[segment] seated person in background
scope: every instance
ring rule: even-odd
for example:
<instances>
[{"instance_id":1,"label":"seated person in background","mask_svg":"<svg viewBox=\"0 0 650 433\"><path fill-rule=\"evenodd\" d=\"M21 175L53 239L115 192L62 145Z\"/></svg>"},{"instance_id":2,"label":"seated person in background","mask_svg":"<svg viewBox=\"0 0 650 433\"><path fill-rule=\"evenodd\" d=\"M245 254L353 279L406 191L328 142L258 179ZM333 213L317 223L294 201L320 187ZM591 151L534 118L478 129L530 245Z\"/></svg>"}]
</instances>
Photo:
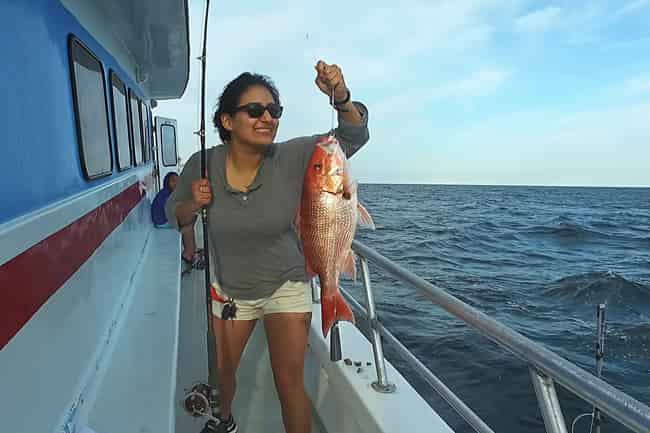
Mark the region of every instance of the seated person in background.
<instances>
[{"instance_id":1,"label":"seated person in background","mask_svg":"<svg viewBox=\"0 0 650 433\"><path fill-rule=\"evenodd\" d=\"M154 226L158 228L170 227L165 212L165 205L169 197L176 186L178 179L178 174L175 172L169 172L165 177L163 183L163 189L161 189L154 199L151 206L151 215ZM195 241L194 224L189 224L181 229L183 248L181 258L186 266L190 268L202 269L204 265L203 255L201 249L197 250Z\"/></svg>"}]
</instances>

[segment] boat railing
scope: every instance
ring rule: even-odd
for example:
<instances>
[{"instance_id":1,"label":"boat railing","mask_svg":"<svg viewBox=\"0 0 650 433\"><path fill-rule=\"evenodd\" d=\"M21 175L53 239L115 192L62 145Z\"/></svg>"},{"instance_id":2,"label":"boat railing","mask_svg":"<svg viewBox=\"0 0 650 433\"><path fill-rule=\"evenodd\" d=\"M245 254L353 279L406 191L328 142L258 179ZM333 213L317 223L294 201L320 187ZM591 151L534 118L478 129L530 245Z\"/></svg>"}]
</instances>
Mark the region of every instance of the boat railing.
<instances>
[{"instance_id":1,"label":"boat railing","mask_svg":"<svg viewBox=\"0 0 650 433\"><path fill-rule=\"evenodd\" d=\"M381 337L388 341L394 350L476 431L482 433L493 433L493 430L385 328L378 319L373 297L368 260L397 279L416 288L435 304L475 329L504 349L510 352L528 365L533 385L547 433L567 433L567 428L555 389L556 382L596 408L636 432L650 432L650 408L604 381L469 305L445 291L402 267L365 245L355 240L352 247L360 259L366 306L362 306L348 293L342 289L343 294L355 309L367 318L373 350L377 378L372 387L378 392L393 392L394 388L386 371Z\"/></svg>"}]
</instances>

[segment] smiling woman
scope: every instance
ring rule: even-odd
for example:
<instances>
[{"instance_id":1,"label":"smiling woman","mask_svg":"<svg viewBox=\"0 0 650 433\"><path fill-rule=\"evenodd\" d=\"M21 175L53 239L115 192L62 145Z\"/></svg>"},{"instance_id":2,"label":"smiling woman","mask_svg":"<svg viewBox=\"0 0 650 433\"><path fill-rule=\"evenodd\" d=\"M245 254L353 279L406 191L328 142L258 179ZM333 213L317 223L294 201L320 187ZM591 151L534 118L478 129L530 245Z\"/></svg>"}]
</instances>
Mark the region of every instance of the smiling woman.
<instances>
[{"instance_id":1,"label":"smiling woman","mask_svg":"<svg viewBox=\"0 0 650 433\"><path fill-rule=\"evenodd\" d=\"M247 72L238 76L225 87L213 118L214 123L224 144L210 149L208 156L208 179L200 179L199 153L190 158L167 205L169 220L182 227L193 222L197 211L207 204L210 224L208 232L215 262L216 275L212 283L212 300L213 322L218 350L217 357L221 425L222 431L235 432L237 427L230 411L235 391L235 375L242 353L258 319L263 319L268 341L273 372L282 408L283 419L287 433L307 433L311 427L311 406L304 388L304 363L312 304L304 258L294 223L301 196L306 167L317 142L328 134L296 138L283 143L274 143L283 111L278 90L268 77ZM316 84L323 93L334 99L333 105L339 112L339 126L333 131L349 157L368 141L367 110L361 103L352 102L340 68L321 61L316 66Z\"/></svg>"}]
</instances>

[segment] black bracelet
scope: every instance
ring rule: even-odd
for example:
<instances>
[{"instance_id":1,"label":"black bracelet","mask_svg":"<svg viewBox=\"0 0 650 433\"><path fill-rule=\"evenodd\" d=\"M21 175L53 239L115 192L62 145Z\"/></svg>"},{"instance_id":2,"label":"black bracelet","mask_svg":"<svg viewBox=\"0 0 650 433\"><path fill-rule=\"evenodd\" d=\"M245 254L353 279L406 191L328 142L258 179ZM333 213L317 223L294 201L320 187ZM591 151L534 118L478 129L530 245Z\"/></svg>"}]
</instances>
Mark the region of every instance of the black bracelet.
<instances>
[{"instance_id":1,"label":"black bracelet","mask_svg":"<svg viewBox=\"0 0 650 433\"><path fill-rule=\"evenodd\" d=\"M346 96L342 101L338 101L334 100L333 103L333 104L335 107L347 104L350 100L351 98L351 94L349 90L348 88Z\"/></svg>"}]
</instances>

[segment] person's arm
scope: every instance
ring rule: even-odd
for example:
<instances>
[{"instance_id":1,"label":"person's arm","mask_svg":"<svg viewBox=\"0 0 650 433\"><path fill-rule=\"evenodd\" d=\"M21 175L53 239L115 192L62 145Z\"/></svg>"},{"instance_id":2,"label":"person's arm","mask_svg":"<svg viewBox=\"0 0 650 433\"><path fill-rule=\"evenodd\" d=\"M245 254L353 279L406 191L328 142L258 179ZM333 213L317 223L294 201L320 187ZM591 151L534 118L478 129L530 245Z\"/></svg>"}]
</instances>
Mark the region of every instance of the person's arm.
<instances>
[{"instance_id":1,"label":"person's arm","mask_svg":"<svg viewBox=\"0 0 650 433\"><path fill-rule=\"evenodd\" d=\"M347 113L339 111L338 122L338 126L335 131L335 135L339 141L343 150L349 159L353 155L367 143L369 139L368 116L367 108L360 102L355 101L349 103L357 114L359 123L356 123L357 119L353 121L348 120Z\"/></svg>"},{"instance_id":2,"label":"person's arm","mask_svg":"<svg viewBox=\"0 0 650 433\"><path fill-rule=\"evenodd\" d=\"M197 216L197 212L201 209L201 206L195 203L193 199L183 201L177 204L175 208L175 216L176 224L173 224L178 228L183 227L187 225L193 224Z\"/></svg>"},{"instance_id":3,"label":"person's arm","mask_svg":"<svg viewBox=\"0 0 650 433\"><path fill-rule=\"evenodd\" d=\"M362 103L351 101L351 93L346 84L340 67L334 64L329 65L322 61L319 61L316 66L317 76L315 80L316 84L321 91L331 99L333 94L333 105L338 113L338 126L334 132L348 158L355 153L369 140L368 121L368 110Z\"/></svg>"},{"instance_id":4,"label":"person's arm","mask_svg":"<svg viewBox=\"0 0 650 433\"><path fill-rule=\"evenodd\" d=\"M350 91L347 86L343 85L346 91L345 95L342 99L338 99L337 100L335 96L334 104L334 108L338 111L339 115L339 122L342 120L352 125L361 126L364 122L363 118L364 114L358 109L351 99L351 95Z\"/></svg>"}]
</instances>

